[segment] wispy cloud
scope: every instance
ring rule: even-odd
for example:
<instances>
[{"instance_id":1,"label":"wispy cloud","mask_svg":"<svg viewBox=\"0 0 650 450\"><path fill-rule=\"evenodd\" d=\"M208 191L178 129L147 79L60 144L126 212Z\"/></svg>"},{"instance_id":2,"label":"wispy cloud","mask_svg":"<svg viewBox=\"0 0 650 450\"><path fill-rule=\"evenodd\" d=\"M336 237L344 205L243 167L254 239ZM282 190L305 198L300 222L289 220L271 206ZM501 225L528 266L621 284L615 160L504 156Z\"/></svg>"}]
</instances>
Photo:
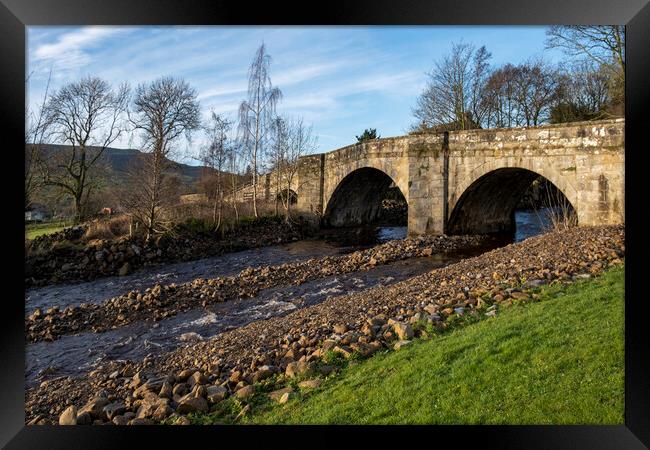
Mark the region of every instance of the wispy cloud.
<instances>
[{"instance_id":1,"label":"wispy cloud","mask_svg":"<svg viewBox=\"0 0 650 450\"><path fill-rule=\"evenodd\" d=\"M28 97L31 105L42 98L50 67L53 67L52 91L87 74L99 76L114 85L127 80L133 86L166 75L181 77L197 90L203 117L207 118L211 110L236 120L239 103L247 97L248 69L256 49L264 41L272 58L270 73L273 84L282 90L283 98L277 109L278 113L302 117L314 126L314 131L320 138L320 152L349 144L364 128L373 127L383 136L402 134L413 119L411 109L426 81L426 73L436 59L448 51L451 43L461 39L478 44L485 44L495 57L495 63L514 62L544 50L545 29L532 27L341 27L224 26L180 27L157 26L137 27L90 26L86 27L46 27L28 27L29 70L35 74L29 80ZM138 145L126 138L118 146ZM201 137L199 132L192 146L200 145Z\"/></svg>"},{"instance_id":2,"label":"wispy cloud","mask_svg":"<svg viewBox=\"0 0 650 450\"><path fill-rule=\"evenodd\" d=\"M91 59L91 54L87 51L98 43L126 30L118 28L96 27L85 27L77 31L73 31L62 35L53 43L42 44L35 49L33 53L35 62L52 61L56 63L57 67L67 69L78 67L88 64Z\"/></svg>"}]
</instances>

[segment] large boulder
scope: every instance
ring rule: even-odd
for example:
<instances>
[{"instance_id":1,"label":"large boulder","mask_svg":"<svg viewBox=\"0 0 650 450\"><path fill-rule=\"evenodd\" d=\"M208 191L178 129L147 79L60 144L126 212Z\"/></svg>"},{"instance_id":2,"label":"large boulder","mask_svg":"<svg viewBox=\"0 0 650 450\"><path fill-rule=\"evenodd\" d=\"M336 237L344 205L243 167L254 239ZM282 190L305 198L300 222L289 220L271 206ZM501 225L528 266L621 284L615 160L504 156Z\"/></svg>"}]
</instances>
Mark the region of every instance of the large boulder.
<instances>
[{"instance_id":1,"label":"large boulder","mask_svg":"<svg viewBox=\"0 0 650 450\"><path fill-rule=\"evenodd\" d=\"M77 409L73 404L63 411L59 418L59 425L77 425Z\"/></svg>"}]
</instances>

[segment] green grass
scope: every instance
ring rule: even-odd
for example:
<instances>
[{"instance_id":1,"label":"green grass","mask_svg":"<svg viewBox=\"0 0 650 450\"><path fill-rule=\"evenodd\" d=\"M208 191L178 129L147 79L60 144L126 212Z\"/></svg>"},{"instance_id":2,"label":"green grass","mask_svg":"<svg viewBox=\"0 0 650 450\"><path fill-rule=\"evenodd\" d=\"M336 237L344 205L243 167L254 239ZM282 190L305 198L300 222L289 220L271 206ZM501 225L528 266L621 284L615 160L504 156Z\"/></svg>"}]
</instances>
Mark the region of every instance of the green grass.
<instances>
[{"instance_id":1,"label":"green grass","mask_svg":"<svg viewBox=\"0 0 650 450\"><path fill-rule=\"evenodd\" d=\"M25 225L25 238L30 240L42 235L54 233L60 231L64 228L73 224L69 221L59 221L57 222L35 223Z\"/></svg>"},{"instance_id":2,"label":"green grass","mask_svg":"<svg viewBox=\"0 0 650 450\"><path fill-rule=\"evenodd\" d=\"M348 365L340 374L327 380L314 393L303 392L285 405L259 400L252 405L252 414L244 419L244 423L387 424L413 423L420 424L624 424L624 268L620 265L600 277L566 286L558 285L542 288L540 302L530 302L500 309L497 317L479 321L425 341L418 341L398 351L382 353L360 363ZM227 405L212 414L191 418L196 424L223 421L223 414L237 412L237 405Z\"/></svg>"}]
</instances>

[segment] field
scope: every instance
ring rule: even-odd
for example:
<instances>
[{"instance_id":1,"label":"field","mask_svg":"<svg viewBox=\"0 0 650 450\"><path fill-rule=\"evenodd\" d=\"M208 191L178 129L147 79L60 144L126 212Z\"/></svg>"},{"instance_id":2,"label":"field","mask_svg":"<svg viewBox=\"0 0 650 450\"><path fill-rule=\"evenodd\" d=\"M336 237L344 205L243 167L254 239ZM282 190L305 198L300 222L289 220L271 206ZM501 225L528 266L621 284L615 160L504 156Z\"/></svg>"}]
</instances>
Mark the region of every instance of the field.
<instances>
[{"instance_id":1,"label":"field","mask_svg":"<svg viewBox=\"0 0 650 450\"><path fill-rule=\"evenodd\" d=\"M54 222L34 223L25 225L25 239L33 239L41 235L49 234L57 232L68 226L69 226L73 223L69 221L57 221L59 222Z\"/></svg>"}]
</instances>

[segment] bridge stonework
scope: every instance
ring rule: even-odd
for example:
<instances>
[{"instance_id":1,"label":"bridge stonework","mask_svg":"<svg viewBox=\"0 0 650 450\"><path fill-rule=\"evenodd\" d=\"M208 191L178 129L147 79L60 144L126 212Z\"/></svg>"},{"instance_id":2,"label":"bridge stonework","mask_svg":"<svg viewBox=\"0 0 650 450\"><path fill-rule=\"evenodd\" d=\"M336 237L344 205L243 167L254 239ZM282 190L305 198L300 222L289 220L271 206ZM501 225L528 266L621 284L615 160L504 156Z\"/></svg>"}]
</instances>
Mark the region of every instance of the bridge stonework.
<instances>
[{"instance_id":1,"label":"bridge stonework","mask_svg":"<svg viewBox=\"0 0 650 450\"><path fill-rule=\"evenodd\" d=\"M624 222L624 118L599 121L546 125L537 127L475 130L416 135L379 139L349 146L326 153L302 157L293 188L298 194L297 210L305 215L327 219L335 213L339 216L332 221L352 220L363 215L374 189L358 185L356 198L352 175L366 171L358 183L368 184L369 174L384 173L400 189L408 204L408 234L502 231L512 224L514 208L526 187L539 175L551 181L567 198L577 213L579 225L615 224ZM336 202L345 203L337 209Z\"/></svg>"}]
</instances>

